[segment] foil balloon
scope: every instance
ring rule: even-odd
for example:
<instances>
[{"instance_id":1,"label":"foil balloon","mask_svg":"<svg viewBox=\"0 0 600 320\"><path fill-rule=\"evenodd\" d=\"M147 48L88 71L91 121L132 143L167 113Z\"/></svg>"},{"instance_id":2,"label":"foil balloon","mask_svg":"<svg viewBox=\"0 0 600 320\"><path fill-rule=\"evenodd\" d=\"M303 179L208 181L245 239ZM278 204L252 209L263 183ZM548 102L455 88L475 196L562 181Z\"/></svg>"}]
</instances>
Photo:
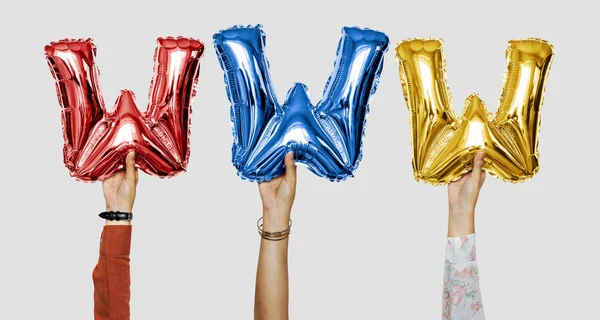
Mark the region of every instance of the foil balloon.
<instances>
[{"instance_id":1,"label":"foil balloon","mask_svg":"<svg viewBox=\"0 0 600 320\"><path fill-rule=\"evenodd\" d=\"M189 145L191 104L196 92L199 69L199 62L204 50L203 44L196 39L176 37L158 38L154 58L154 75L151 83L147 110L141 114L136 104L133 92L126 90L122 90L112 112L106 112L99 84L99 71L95 62L96 48L91 39L71 40L67 39L52 43L45 47L45 54L56 84L58 100L62 108L62 118L64 142L64 162L71 175L78 180L89 181L101 180L112 175L116 171L123 167L126 154L131 151L136 151L136 165L146 173L162 177L170 177L186 169L190 152Z\"/></svg>"},{"instance_id":2,"label":"foil balloon","mask_svg":"<svg viewBox=\"0 0 600 320\"><path fill-rule=\"evenodd\" d=\"M311 103L306 86L297 82L288 92L287 98L283 104L278 103L269 72L269 64L265 54L266 36L260 25L255 27L235 27L221 31L214 35L214 45L224 74L226 89L231 106L230 111L233 129L232 161L240 177L252 181L267 181L284 173L284 156L289 151L293 151L297 163L303 164L316 175L335 181L343 180L352 175L358 166L362 156L362 144L369 101L376 90L383 63L383 55L388 46L388 37L381 32L353 27L343 27L333 71L325 87L322 100L315 105Z\"/></svg>"},{"instance_id":3,"label":"foil balloon","mask_svg":"<svg viewBox=\"0 0 600 320\"><path fill-rule=\"evenodd\" d=\"M415 39L402 42L396 47L396 56L399 61L402 86L405 98L410 114L409 120L412 132L413 164L414 175L417 180L432 184L444 184L456 180L472 169L472 159L477 152L483 151L486 155L484 170L506 181L517 182L529 179L539 170L538 142L540 122L540 111L542 104L546 81L553 58L553 48L548 42L537 39L516 40L510 41L506 54L508 64L504 77L503 91L494 117L477 95L471 95L466 101L462 117L457 116L452 109L450 91L446 83L445 60L441 40L431 40Z\"/></svg>"}]
</instances>

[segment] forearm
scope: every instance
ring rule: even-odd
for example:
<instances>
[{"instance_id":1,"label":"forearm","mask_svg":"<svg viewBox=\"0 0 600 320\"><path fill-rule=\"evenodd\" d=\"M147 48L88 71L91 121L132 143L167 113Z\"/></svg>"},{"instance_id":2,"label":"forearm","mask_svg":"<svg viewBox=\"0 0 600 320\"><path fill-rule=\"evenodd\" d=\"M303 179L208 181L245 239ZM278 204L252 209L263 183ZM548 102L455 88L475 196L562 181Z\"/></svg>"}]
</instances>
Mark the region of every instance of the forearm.
<instances>
[{"instance_id":1,"label":"forearm","mask_svg":"<svg viewBox=\"0 0 600 320\"><path fill-rule=\"evenodd\" d=\"M94 315L96 320L128 320L130 315L130 309L129 305L130 297L130 253L131 235L132 227L129 225L113 225L107 224L103 230L101 238L99 259L97 264L93 271L94 293Z\"/></svg>"},{"instance_id":2,"label":"forearm","mask_svg":"<svg viewBox=\"0 0 600 320\"><path fill-rule=\"evenodd\" d=\"M474 214L454 214L450 213L448 221L448 237L458 237L475 233L475 227Z\"/></svg>"},{"instance_id":3,"label":"forearm","mask_svg":"<svg viewBox=\"0 0 600 320\"><path fill-rule=\"evenodd\" d=\"M288 320L288 238L277 241L261 239L259 258L257 271L255 301L255 320ZM270 231L274 231L285 230L288 226L288 220L268 218L264 220L263 230Z\"/></svg>"}]
</instances>

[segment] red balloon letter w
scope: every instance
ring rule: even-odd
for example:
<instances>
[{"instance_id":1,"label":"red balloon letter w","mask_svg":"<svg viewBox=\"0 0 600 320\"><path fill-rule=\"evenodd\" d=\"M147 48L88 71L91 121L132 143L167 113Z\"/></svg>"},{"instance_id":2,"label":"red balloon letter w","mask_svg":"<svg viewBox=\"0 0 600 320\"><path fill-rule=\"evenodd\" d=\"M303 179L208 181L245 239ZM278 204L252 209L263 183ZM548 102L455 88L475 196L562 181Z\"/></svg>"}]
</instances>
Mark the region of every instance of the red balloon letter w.
<instances>
[{"instance_id":1,"label":"red balloon letter w","mask_svg":"<svg viewBox=\"0 0 600 320\"><path fill-rule=\"evenodd\" d=\"M204 45L196 40L182 37L174 38L159 38L154 58L154 74L150 87L148 107L142 114L137 107L134 94L128 90L123 90L117 100L113 112L106 111L98 80L99 72L95 62L96 48L92 40L62 40L45 47L45 54L56 83L58 100L62 108L63 137L65 142L63 151L65 164L72 176L79 180L94 181L108 177L123 166L125 155L131 151L136 151L136 165L146 173L163 177L170 177L186 169L189 158L189 135L191 104L196 92L199 68L199 62L204 50Z\"/></svg>"}]
</instances>

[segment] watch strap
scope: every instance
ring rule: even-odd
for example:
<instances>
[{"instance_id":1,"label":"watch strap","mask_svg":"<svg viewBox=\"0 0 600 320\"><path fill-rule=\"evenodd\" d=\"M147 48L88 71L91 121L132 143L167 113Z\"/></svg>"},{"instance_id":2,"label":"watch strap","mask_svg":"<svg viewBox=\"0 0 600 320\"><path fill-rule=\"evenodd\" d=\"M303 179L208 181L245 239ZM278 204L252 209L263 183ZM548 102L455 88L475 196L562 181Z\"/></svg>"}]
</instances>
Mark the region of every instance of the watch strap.
<instances>
[{"instance_id":1,"label":"watch strap","mask_svg":"<svg viewBox=\"0 0 600 320\"><path fill-rule=\"evenodd\" d=\"M100 213L98 216L106 220L114 221L131 220L133 219L133 213L116 211L107 211Z\"/></svg>"}]
</instances>

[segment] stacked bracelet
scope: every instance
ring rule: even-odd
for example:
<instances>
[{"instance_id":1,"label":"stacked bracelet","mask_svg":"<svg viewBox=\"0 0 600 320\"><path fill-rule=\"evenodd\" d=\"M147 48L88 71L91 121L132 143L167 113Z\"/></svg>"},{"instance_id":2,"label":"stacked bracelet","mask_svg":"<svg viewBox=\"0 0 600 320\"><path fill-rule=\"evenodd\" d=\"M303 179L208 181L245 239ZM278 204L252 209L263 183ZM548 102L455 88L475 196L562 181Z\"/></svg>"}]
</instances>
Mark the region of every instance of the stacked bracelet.
<instances>
[{"instance_id":1,"label":"stacked bracelet","mask_svg":"<svg viewBox=\"0 0 600 320\"><path fill-rule=\"evenodd\" d=\"M284 239L288 237L291 231L292 221L293 220L289 219L289 225L287 229L281 231L271 232L262 230L263 226L262 222L263 218L261 217L257 222L258 233L263 239L273 241L279 241Z\"/></svg>"}]
</instances>

